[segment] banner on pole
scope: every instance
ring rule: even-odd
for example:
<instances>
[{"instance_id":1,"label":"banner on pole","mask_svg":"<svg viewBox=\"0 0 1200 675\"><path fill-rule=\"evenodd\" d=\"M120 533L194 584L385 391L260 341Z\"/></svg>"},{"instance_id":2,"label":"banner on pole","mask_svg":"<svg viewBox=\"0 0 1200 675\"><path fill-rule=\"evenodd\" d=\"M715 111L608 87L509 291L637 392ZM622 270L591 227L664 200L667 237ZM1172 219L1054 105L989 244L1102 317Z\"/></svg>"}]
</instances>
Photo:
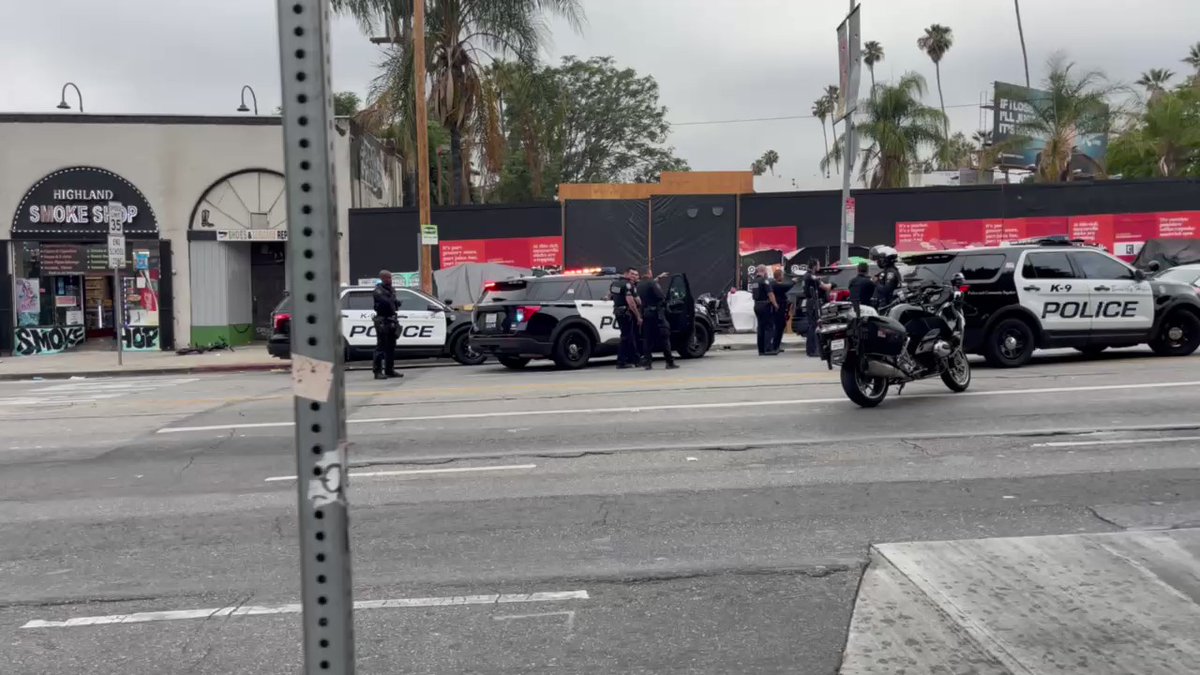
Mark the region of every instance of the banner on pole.
<instances>
[{"instance_id":1,"label":"banner on pole","mask_svg":"<svg viewBox=\"0 0 1200 675\"><path fill-rule=\"evenodd\" d=\"M861 5L856 5L847 18L837 28L839 56L839 87L834 119L838 121L855 112L859 92L862 54L861 47L860 16Z\"/></svg>"}]
</instances>

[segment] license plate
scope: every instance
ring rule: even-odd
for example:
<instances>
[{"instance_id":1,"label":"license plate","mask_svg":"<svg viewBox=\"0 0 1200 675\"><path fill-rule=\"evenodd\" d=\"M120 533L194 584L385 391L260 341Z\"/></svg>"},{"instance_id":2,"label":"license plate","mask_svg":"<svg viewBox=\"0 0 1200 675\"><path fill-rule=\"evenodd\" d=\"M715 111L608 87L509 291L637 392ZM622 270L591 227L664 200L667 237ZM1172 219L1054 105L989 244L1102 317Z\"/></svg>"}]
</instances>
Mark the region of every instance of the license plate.
<instances>
[{"instance_id":1,"label":"license plate","mask_svg":"<svg viewBox=\"0 0 1200 675\"><path fill-rule=\"evenodd\" d=\"M830 342L830 347L831 351L835 352L839 352L844 350L845 346L845 339L835 339Z\"/></svg>"},{"instance_id":2,"label":"license plate","mask_svg":"<svg viewBox=\"0 0 1200 675\"><path fill-rule=\"evenodd\" d=\"M484 318L484 322L486 327L495 327L497 324L497 320L498 318L496 314L492 313L493 314L486 314Z\"/></svg>"}]
</instances>

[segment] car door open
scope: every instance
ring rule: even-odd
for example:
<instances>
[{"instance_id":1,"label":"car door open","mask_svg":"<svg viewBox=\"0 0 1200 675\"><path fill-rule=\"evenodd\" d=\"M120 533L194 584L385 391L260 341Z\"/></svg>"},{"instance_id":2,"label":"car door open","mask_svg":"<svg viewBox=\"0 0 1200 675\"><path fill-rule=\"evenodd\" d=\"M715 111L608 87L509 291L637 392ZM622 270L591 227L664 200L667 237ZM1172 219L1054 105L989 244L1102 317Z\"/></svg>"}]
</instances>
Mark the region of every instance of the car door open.
<instances>
[{"instance_id":1,"label":"car door open","mask_svg":"<svg viewBox=\"0 0 1200 675\"><path fill-rule=\"evenodd\" d=\"M670 278L666 291L667 299L666 303L668 320L673 333L690 334L694 320L695 306L686 275L682 274L674 274Z\"/></svg>"}]
</instances>

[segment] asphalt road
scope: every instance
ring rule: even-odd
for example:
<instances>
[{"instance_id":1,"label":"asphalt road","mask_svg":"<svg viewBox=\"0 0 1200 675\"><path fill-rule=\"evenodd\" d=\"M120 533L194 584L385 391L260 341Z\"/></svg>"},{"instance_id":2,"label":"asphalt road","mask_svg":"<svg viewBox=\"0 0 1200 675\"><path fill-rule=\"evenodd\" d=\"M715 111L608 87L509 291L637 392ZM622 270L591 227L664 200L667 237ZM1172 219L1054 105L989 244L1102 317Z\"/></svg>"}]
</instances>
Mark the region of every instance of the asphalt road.
<instances>
[{"instance_id":1,"label":"asphalt road","mask_svg":"<svg viewBox=\"0 0 1200 675\"><path fill-rule=\"evenodd\" d=\"M1135 349L1091 359L1055 353L1015 372L977 368L970 392L953 396L938 382L915 384L874 410L860 410L843 398L834 373L798 354L715 353L675 371L618 370L602 365L579 372L447 366L409 368L403 381L375 382L366 371L348 373L354 599L370 603L355 613L359 673L530 673L535 672L836 673L868 543L1103 531L1193 524L1200 504L1200 357L1161 359ZM18 673L295 673L300 665L299 584L289 377L261 374L0 383L0 671Z\"/></svg>"}]
</instances>

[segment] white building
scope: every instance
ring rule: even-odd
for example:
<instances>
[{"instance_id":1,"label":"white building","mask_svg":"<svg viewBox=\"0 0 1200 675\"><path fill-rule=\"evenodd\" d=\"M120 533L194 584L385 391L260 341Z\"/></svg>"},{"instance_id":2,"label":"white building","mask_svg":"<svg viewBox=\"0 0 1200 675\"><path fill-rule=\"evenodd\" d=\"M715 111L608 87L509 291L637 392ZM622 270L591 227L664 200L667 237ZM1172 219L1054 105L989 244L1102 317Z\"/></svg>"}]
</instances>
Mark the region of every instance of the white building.
<instances>
[{"instance_id":1,"label":"white building","mask_svg":"<svg viewBox=\"0 0 1200 675\"><path fill-rule=\"evenodd\" d=\"M284 292L286 276L286 199L283 188L282 128L278 117L256 116L224 117L63 114L0 114L0 325L0 350L21 355L62 351L89 339L113 340L113 295L123 304L123 344L130 349L171 349L181 345L244 344L267 331L270 313ZM348 269L346 236L349 208L401 205L399 157L345 118L335 124L335 161L343 282ZM110 201L123 204L128 257L117 294L107 260L105 217Z\"/></svg>"}]
</instances>

